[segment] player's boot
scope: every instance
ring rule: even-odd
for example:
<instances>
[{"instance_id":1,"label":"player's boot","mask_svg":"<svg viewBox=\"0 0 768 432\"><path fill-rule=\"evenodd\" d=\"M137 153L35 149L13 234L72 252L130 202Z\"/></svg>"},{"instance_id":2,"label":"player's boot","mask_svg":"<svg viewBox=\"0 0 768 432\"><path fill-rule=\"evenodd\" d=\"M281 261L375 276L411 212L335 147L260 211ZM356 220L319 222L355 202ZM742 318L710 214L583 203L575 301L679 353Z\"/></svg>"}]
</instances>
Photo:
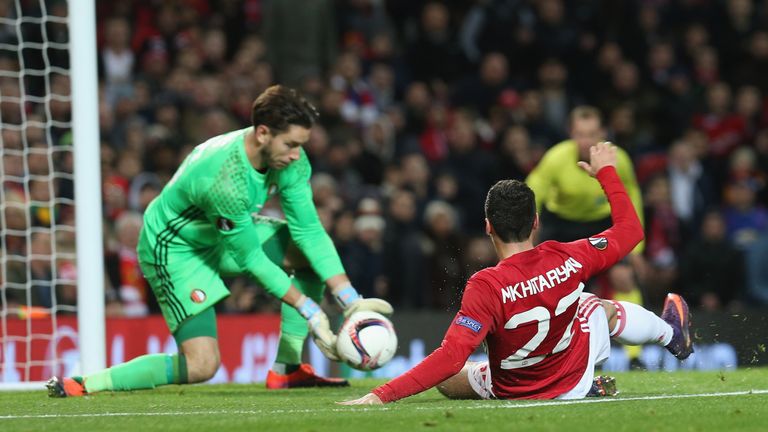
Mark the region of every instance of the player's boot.
<instances>
[{"instance_id":1,"label":"player's boot","mask_svg":"<svg viewBox=\"0 0 768 432\"><path fill-rule=\"evenodd\" d=\"M83 396L88 393L85 390L83 383L83 379L79 377L66 378L62 377L54 376L46 382L49 397L57 397L61 398L66 397L72 397Z\"/></svg>"},{"instance_id":2,"label":"player's boot","mask_svg":"<svg viewBox=\"0 0 768 432\"><path fill-rule=\"evenodd\" d=\"M298 370L288 374L280 374L271 370L267 374L266 385L267 389L280 389L310 387L345 387L350 385L347 380L339 378L326 378L317 375L311 365L307 364L301 364Z\"/></svg>"},{"instance_id":3,"label":"player's boot","mask_svg":"<svg viewBox=\"0 0 768 432\"><path fill-rule=\"evenodd\" d=\"M671 341L666 347L674 356L681 360L686 359L694 351L690 331L690 318L688 306L681 295L669 293L666 298L661 318L671 326L673 330L673 335Z\"/></svg>"},{"instance_id":4,"label":"player's boot","mask_svg":"<svg viewBox=\"0 0 768 432\"><path fill-rule=\"evenodd\" d=\"M615 396L618 392L615 379L614 377L601 375L595 377L591 388L586 397L592 397Z\"/></svg>"}]
</instances>

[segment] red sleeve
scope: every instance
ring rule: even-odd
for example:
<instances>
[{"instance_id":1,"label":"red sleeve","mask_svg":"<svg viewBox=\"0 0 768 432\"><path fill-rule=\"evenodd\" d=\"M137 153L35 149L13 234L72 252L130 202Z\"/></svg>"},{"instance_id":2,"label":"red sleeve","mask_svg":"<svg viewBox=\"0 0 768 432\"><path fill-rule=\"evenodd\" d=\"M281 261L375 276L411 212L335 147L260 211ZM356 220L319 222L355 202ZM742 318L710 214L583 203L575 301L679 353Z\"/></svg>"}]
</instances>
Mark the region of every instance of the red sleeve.
<instances>
[{"instance_id":1,"label":"red sleeve","mask_svg":"<svg viewBox=\"0 0 768 432\"><path fill-rule=\"evenodd\" d=\"M473 277L468 282L463 295L461 308L450 325L440 347L408 372L373 390L376 395L385 403L395 401L421 392L433 387L460 372L468 358L482 342L488 332L495 330L495 311L501 307L497 296L489 296L487 284Z\"/></svg>"},{"instance_id":2,"label":"red sleeve","mask_svg":"<svg viewBox=\"0 0 768 432\"><path fill-rule=\"evenodd\" d=\"M644 237L643 229L633 204L614 167L610 166L601 169L596 176L607 196L611 209L612 227L588 239L583 239L570 243L572 253L586 268L585 277L589 278L604 271L612 266L627 255Z\"/></svg>"}]
</instances>

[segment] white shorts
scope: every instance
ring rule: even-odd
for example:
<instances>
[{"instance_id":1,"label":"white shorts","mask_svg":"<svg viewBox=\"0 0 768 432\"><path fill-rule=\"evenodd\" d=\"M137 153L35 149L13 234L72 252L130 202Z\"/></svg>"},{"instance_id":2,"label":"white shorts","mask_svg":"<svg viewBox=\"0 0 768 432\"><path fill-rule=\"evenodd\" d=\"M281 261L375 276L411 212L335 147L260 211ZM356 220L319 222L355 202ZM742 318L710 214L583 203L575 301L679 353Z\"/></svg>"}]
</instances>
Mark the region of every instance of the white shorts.
<instances>
[{"instance_id":1,"label":"white shorts","mask_svg":"<svg viewBox=\"0 0 768 432\"><path fill-rule=\"evenodd\" d=\"M600 299L595 295L588 293L583 293L580 297L576 320L580 322L583 330L588 331L589 335L589 348L588 363L583 376L573 389L557 397L557 399L575 399L584 398L591 388L593 382L595 367L607 360L610 353L610 334L606 315ZM468 368L468 376L469 384L481 399L494 399L490 369L487 361L470 364Z\"/></svg>"}]
</instances>

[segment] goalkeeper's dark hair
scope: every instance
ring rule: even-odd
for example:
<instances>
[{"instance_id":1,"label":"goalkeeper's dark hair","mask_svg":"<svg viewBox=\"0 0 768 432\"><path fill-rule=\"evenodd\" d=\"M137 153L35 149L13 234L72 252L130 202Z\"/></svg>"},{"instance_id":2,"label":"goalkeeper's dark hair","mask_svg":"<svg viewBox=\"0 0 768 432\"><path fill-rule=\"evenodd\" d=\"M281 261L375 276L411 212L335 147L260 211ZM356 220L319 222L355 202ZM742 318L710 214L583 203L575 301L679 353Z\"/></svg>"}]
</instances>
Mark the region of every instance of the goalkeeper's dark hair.
<instances>
[{"instance_id":1,"label":"goalkeeper's dark hair","mask_svg":"<svg viewBox=\"0 0 768 432\"><path fill-rule=\"evenodd\" d=\"M524 183L517 180L501 180L489 189L485 203L485 215L497 236L505 243L520 242L527 240L531 234L536 213L536 206L534 192Z\"/></svg>"},{"instance_id":2,"label":"goalkeeper's dark hair","mask_svg":"<svg viewBox=\"0 0 768 432\"><path fill-rule=\"evenodd\" d=\"M319 116L317 109L298 92L294 89L280 85L273 85L265 90L254 102L252 106L251 120L254 127L261 125L269 127L273 134L285 132L291 124L310 129L317 120Z\"/></svg>"}]
</instances>

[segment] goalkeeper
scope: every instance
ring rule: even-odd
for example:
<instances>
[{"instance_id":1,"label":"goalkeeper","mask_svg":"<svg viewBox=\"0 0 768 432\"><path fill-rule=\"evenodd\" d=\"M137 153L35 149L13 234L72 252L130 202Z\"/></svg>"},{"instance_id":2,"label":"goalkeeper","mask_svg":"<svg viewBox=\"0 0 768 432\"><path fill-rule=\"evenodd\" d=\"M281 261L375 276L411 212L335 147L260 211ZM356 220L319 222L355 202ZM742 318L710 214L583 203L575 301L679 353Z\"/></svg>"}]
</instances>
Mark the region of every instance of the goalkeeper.
<instances>
[{"instance_id":1,"label":"goalkeeper","mask_svg":"<svg viewBox=\"0 0 768 432\"><path fill-rule=\"evenodd\" d=\"M214 305L230 294L222 280L221 275L247 274L263 285L268 292L283 301L281 316L281 334L275 363L267 378L267 388L281 388L348 385L347 380L318 377L309 365L300 363L303 345L309 331L320 350L330 359L338 360L335 347L336 337L330 329L327 316L319 307L326 284L347 316L357 310L370 310L389 315L393 310L387 302L377 299L363 299L351 285L332 242L319 221L309 184L311 168L302 146L309 138L311 128L317 117L316 109L294 90L281 86L271 86L254 101L252 112L252 127L217 136L196 147L182 164L169 183L147 209L137 249L141 266L179 348L179 353L144 355L123 364L83 377L53 377L46 383L51 397L75 396L102 391L120 391L152 388L163 385L203 382L212 378L219 368L220 361ZM280 192L280 200L287 222L258 216L264 203L276 192Z\"/></svg>"}]
</instances>

